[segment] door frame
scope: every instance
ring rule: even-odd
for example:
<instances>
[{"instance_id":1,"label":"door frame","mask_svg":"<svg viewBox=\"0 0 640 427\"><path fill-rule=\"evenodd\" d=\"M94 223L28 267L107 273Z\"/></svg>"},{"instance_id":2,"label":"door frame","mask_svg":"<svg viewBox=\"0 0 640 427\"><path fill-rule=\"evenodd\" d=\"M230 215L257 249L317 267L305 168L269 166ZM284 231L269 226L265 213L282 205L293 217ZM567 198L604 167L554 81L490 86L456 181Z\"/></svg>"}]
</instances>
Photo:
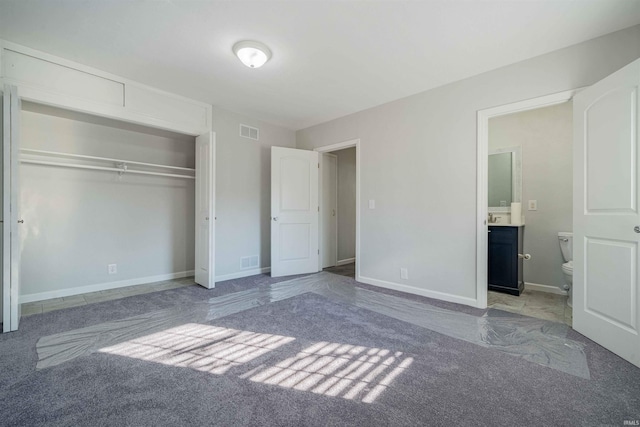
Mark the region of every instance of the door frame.
<instances>
[{"instance_id":1,"label":"door frame","mask_svg":"<svg viewBox=\"0 0 640 427\"><path fill-rule=\"evenodd\" d=\"M355 147L356 151L356 254L355 265L356 275L355 280L359 282L361 277L360 270L361 260L360 253L361 243L360 245L361 227L361 160L360 139L359 138L337 143L314 148L314 151L321 153L328 153L348 148ZM319 218L319 234L318 238L320 239L322 235L322 224ZM318 271L322 271L322 265L321 260L319 257ZM319 178L319 191L321 191L322 175Z\"/></svg>"},{"instance_id":2,"label":"door frame","mask_svg":"<svg viewBox=\"0 0 640 427\"><path fill-rule=\"evenodd\" d=\"M579 88L543 96L477 111L477 192L476 253L476 307L483 309L487 307L488 287L488 238L487 233L488 227L487 223L488 211L488 170L489 120L496 117L555 105L570 101L576 93L584 88Z\"/></svg>"}]
</instances>

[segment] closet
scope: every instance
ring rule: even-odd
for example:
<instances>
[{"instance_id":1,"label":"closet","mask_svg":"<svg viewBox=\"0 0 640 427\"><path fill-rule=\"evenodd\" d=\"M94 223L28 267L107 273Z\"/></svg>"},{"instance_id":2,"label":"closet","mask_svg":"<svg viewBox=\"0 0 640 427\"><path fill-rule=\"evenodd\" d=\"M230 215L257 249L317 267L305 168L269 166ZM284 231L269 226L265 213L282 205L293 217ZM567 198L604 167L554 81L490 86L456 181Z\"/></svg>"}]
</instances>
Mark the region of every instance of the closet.
<instances>
[{"instance_id":1,"label":"closet","mask_svg":"<svg viewBox=\"0 0 640 427\"><path fill-rule=\"evenodd\" d=\"M214 195L215 135L211 130L211 106L171 94L19 46L2 42L0 56L2 63L2 212L2 314L3 332L18 330L22 303L194 275L197 283L207 288L214 287Z\"/></svg>"}]
</instances>

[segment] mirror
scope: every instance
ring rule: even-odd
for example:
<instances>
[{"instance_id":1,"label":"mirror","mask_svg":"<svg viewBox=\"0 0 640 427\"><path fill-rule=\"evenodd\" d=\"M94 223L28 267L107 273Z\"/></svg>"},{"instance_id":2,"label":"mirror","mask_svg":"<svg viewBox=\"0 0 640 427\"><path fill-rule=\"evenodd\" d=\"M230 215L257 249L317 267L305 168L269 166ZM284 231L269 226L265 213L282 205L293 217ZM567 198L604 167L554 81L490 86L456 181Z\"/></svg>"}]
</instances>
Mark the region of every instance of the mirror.
<instances>
[{"instance_id":1,"label":"mirror","mask_svg":"<svg viewBox=\"0 0 640 427\"><path fill-rule=\"evenodd\" d=\"M488 157L488 204L489 212L510 212L510 206L512 202L521 202L522 173L521 169L522 163L520 146L491 150Z\"/></svg>"}]
</instances>

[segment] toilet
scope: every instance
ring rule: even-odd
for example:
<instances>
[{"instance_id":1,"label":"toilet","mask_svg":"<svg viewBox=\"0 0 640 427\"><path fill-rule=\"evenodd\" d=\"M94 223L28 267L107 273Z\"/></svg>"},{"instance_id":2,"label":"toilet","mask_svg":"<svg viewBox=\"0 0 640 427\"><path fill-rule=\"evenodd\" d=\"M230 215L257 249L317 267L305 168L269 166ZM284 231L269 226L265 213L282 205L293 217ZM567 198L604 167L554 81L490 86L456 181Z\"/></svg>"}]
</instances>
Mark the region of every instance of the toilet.
<instances>
[{"instance_id":1,"label":"toilet","mask_svg":"<svg viewBox=\"0 0 640 427\"><path fill-rule=\"evenodd\" d=\"M570 232L559 232L558 237L562 253L565 263L562 264L562 269L565 281L564 289L568 292L568 296L567 305L572 307L572 300L573 288L572 284L573 272L573 259L572 255L573 241L573 234Z\"/></svg>"}]
</instances>

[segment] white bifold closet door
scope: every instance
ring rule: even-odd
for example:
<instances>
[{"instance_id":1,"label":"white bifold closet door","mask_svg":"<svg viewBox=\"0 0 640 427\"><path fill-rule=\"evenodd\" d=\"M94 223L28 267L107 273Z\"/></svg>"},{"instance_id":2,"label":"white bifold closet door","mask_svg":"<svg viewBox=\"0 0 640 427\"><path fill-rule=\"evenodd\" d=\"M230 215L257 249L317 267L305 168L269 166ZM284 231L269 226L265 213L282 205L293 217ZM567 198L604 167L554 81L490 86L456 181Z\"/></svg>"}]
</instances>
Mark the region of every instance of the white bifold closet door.
<instances>
[{"instance_id":1,"label":"white bifold closet door","mask_svg":"<svg viewBox=\"0 0 640 427\"><path fill-rule=\"evenodd\" d=\"M21 103L16 86L5 85L3 93L3 109L2 132L3 138L2 161L2 188L3 192L2 201L2 263L3 333L18 330L21 313L19 300L20 296L20 266L21 244L20 233L23 222L20 216L19 195L19 149Z\"/></svg>"},{"instance_id":2,"label":"white bifold closet door","mask_svg":"<svg viewBox=\"0 0 640 427\"><path fill-rule=\"evenodd\" d=\"M638 273L640 262L639 244L640 240L640 179L638 167L640 159L639 129L640 121L640 59L575 95L574 100L574 283L573 326L576 330L634 364L640 367L640 290Z\"/></svg>"},{"instance_id":3,"label":"white bifold closet door","mask_svg":"<svg viewBox=\"0 0 640 427\"><path fill-rule=\"evenodd\" d=\"M271 168L271 275L275 277L316 272L319 268L319 191L318 184L319 158L317 152L279 147L272 147Z\"/></svg>"},{"instance_id":4,"label":"white bifold closet door","mask_svg":"<svg viewBox=\"0 0 640 427\"><path fill-rule=\"evenodd\" d=\"M209 132L196 137L196 177L195 188L196 216L195 221L196 225L195 272L195 282L206 288L210 289L215 287L215 238L214 208L215 200L214 194L215 186L215 132Z\"/></svg>"}]
</instances>

